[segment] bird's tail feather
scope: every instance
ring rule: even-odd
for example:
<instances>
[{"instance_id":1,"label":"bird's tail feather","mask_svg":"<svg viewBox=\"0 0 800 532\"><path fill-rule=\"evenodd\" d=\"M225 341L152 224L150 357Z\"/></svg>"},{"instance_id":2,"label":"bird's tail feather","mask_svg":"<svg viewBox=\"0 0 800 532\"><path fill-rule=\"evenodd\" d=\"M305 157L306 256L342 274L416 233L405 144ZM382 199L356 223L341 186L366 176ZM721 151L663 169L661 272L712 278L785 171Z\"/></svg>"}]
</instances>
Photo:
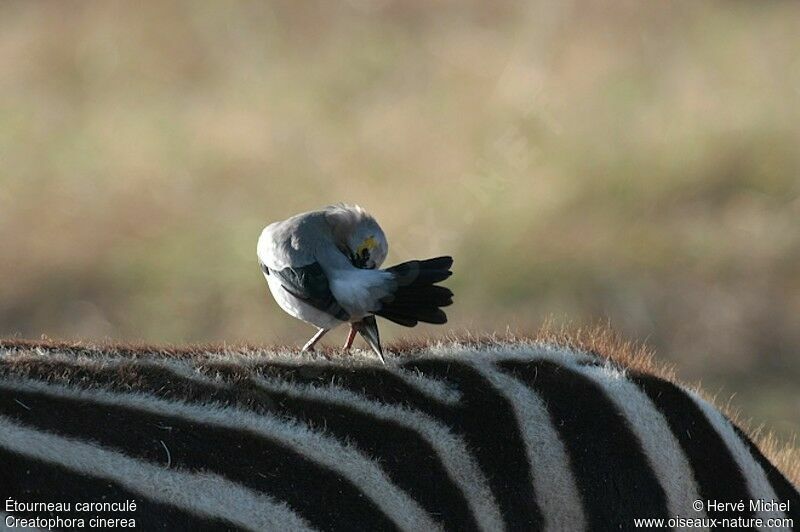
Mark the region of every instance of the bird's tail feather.
<instances>
[{"instance_id":1,"label":"bird's tail feather","mask_svg":"<svg viewBox=\"0 0 800 532\"><path fill-rule=\"evenodd\" d=\"M384 270L391 273L398 286L393 294L381 300L381 307L375 314L401 325L412 327L419 322L442 324L447 322L447 316L440 308L452 304L453 293L449 289L435 284L450 277L453 261L452 257L444 256L420 261L416 260L402 263Z\"/></svg>"}]
</instances>

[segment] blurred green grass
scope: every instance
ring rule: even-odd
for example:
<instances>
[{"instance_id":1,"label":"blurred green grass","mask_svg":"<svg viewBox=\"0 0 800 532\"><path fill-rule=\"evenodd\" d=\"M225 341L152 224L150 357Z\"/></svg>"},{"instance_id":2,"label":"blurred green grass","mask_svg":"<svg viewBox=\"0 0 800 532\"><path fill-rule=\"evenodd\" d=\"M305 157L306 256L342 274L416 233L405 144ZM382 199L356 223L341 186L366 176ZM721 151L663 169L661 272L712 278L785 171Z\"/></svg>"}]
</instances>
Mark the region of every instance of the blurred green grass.
<instances>
[{"instance_id":1,"label":"blurred green grass","mask_svg":"<svg viewBox=\"0 0 800 532\"><path fill-rule=\"evenodd\" d=\"M645 340L664 358L675 362L682 377L735 396L746 417L766 421L785 437L800 429L800 45L800 5L790 2L422 2L353 0L349 2L0 3L0 243L0 335L131 339L158 342L302 342L312 331L282 313L271 300L255 261L255 240L265 223L336 201L358 202L375 213L390 237L390 262L442 253L456 256L450 331L534 330L548 317L577 324L606 319L624 335ZM385 324L384 337L443 334L440 328L402 329Z\"/></svg>"}]
</instances>

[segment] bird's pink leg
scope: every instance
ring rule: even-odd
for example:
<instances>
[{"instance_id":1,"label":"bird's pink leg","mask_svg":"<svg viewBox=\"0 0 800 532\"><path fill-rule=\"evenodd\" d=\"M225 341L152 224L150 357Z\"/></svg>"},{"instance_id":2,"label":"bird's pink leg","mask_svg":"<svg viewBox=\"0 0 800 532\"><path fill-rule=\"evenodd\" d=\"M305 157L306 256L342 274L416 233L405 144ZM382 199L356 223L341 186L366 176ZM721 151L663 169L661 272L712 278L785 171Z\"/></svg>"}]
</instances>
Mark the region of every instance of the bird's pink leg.
<instances>
[{"instance_id":1,"label":"bird's pink leg","mask_svg":"<svg viewBox=\"0 0 800 532\"><path fill-rule=\"evenodd\" d=\"M356 335L356 330L351 324L350 329L346 341L343 347L343 350L349 350L351 347Z\"/></svg>"}]
</instances>

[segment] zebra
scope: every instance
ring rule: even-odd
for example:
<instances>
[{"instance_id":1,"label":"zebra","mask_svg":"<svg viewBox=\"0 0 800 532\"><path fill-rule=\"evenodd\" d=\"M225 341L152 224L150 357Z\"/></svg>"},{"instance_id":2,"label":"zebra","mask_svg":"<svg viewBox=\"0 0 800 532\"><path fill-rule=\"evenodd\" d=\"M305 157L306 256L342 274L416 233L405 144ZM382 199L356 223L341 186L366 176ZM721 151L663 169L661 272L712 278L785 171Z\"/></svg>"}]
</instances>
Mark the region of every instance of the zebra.
<instances>
[{"instance_id":1,"label":"zebra","mask_svg":"<svg viewBox=\"0 0 800 532\"><path fill-rule=\"evenodd\" d=\"M674 382L638 361L555 342L532 339L478 341L458 340L399 346L383 365L364 352L299 353L288 349L213 347L184 349L2 341L0 351L0 528L33 527L56 529L91 525L109 528L134 525L142 530L594 530L700 526L707 528L733 523L746 528L790 529L800 523L800 492L743 431L695 389Z\"/></svg>"}]
</instances>

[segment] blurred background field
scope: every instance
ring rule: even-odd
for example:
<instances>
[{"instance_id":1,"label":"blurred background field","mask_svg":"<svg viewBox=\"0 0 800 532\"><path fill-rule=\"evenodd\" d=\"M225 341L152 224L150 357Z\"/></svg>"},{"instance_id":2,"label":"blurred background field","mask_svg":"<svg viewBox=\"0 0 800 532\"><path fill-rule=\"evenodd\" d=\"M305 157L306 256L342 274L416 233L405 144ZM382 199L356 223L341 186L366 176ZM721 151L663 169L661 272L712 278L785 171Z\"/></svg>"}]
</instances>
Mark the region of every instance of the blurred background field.
<instances>
[{"instance_id":1,"label":"blurred background field","mask_svg":"<svg viewBox=\"0 0 800 532\"><path fill-rule=\"evenodd\" d=\"M277 309L256 264L255 242L265 223L336 201L358 202L376 214L391 240L389 263L449 252L457 258L450 285L457 295L449 327L406 329L383 323L384 338L537 329L545 319L576 325L606 320L626 337L646 341L685 378L727 398L748 417L767 422L785 440L800 427L800 4L794 2L501 2L352 0L348 2L2 2L0 8L0 336L138 340L150 342L302 343L313 330Z\"/></svg>"}]
</instances>

